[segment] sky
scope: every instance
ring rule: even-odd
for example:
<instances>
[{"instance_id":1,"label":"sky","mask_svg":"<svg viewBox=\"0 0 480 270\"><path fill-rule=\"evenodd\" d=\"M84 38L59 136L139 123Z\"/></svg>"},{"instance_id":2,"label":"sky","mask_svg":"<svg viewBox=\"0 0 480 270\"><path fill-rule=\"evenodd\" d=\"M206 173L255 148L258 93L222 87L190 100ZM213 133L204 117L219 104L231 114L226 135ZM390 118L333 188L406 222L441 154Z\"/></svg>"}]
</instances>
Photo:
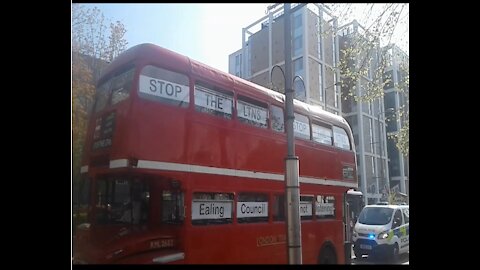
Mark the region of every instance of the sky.
<instances>
[{"instance_id":1,"label":"sky","mask_svg":"<svg viewBox=\"0 0 480 270\"><path fill-rule=\"evenodd\" d=\"M267 4L82 4L89 8L97 7L101 10L107 20L107 26L110 22L121 21L127 30L125 37L128 43L127 48L143 43L152 43L184 55L191 58L228 73L228 56L242 47L242 28L246 27L266 15L267 7L272 3Z\"/></svg>"},{"instance_id":2,"label":"sky","mask_svg":"<svg viewBox=\"0 0 480 270\"><path fill-rule=\"evenodd\" d=\"M91 9L95 6L101 10L107 20L114 22L118 20L122 22L127 30L125 37L128 42L127 48L142 43L152 43L184 55L191 58L228 73L228 55L236 51L242 47L242 29L265 15L266 7L271 4L84 4Z\"/></svg>"}]
</instances>

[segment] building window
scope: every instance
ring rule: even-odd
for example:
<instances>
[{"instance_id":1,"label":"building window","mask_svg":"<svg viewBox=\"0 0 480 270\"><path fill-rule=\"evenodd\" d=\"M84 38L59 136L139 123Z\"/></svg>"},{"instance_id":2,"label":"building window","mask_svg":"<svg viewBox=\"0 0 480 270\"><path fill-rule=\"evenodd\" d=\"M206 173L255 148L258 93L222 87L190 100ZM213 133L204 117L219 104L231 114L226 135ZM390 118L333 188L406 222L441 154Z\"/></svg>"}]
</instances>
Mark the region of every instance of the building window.
<instances>
[{"instance_id":1,"label":"building window","mask_svg":"<svg viewBox=\"0 0 480 270\"><path fill-rule=\"evenodd\" d=\"M319 75L318 74L319 78L319 87L320 97L320 101L324 102L324 98L323 83L323 79L322 72L323 72L322 68L322 64L319 63L318 65Z\"/></svg>"},{"instance_id":2,"label":"building window","mask_svg":"<svg viewBox=\"0 0 480 270\"><path fill-rule=\"evenodd\" d=\"M322 60L322 45L321 32L322 34L321 20L319 16L316 16L316 25L317 27L315 28L317 39L317 55L318 59Z\"/></svg>"},{"instance_id":3,"label":"building window","mask_svg":"<svg viewBox=\"0 0 480 270\"><path fill-rule=\"evenodd\" d=\"M294 57L301 55L302 46L303 42L303 37L301 36L297 36L299 37L295 37L293 41Z\"/></svg>"},{"instance_id":4,"label":"building window","mask_svg":"<svg viewBox=\"0 0 480 270\"><path fill-rule=\"evenodd\" d=\"M391 70L386 72L385 72L383 76L383 82L385 83L384 88L386 90L394 87L393 79L394 81L393 75L393 71Z\"/></svg>"},{"instance_id":5,"label":"building window","mask_svg":"<svg viewBox=\"0 0 480 270\"><path fill-rule=\"evenodd\" d=\"M301 55L303 51L303 29L302 25L303 25L302 21L303 17L302 15L303 10L300 10L294 13L294 17L292 22L293 36L293 49L292 47L293 53L292 52L293 57L295 57Z\"/></svg>"},{"instance_id":6,"label":"building window","mask_svg":"<svg viewBox=\"0 0 480 270\"><path fill-rule=\"evenodd\" d=\"M398 148L397 148L395 140L391 138L387 138L387 148L389 160L388 164L389 168L389 176L392 177L396 176L400 176L400 160L399 162L400 154Z\"/></svg>"},{"instance_id":7,"label":"building window","mask_svg":"<svg viewBox=\"0 0 480 270\"><path fill-rule=\"evenodd\" d=\"M305 101L306 99L306 90L304 86L304 83L298 78L294 80L295 98L296 99L301 101ZM305 80L304 70L303 65L303 57L301 57L293 61L294 69L294 77L296 76L300 76Z\"/></svg>"},{"instance_id":8,"label":"building window","mask_svg":"<svg viewBox=\"0 0 480 270\"><path fill-rule=\"evenodd\" d=\"M368 120L368 129L370 140L370 145L372 145L372 146L377 143L379 143L374 141L373 126L373 119L369 118L367 118ZM373 149L373 147L372 147L369 149Z\"/></svg>"}]
</instances>

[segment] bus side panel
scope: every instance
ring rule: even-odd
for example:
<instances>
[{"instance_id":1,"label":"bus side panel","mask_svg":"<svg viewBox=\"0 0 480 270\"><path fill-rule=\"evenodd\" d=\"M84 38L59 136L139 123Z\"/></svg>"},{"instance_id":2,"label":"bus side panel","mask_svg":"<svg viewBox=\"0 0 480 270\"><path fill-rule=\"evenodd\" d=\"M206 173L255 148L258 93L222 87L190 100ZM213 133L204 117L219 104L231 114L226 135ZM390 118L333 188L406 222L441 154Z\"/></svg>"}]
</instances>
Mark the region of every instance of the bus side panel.
<instances>
[{"instance_id":1,"label":"bus side panel","mask_svg":"<svg viewBox=\"0 0 480 270\"><path fill-rule=\"evenodd\" d=\"M185 135L188 140L188 144L182 144L185 149L188 153L187 157L190 164L221 168L228 168L233 169L237 155L236 151L234 139L231 134L234 132L233 127L233 120L223 119L221 117L210 115L206 113L195 112L190 119L190 125L188 128L188 134Z\"/></svg>"},{"instance_id":2,"label":"bus side panel","mask_svg":"<svg viewBox=\"0 0 480 270\"><path fill-rule=\"evenodd\" d=\"M188 149L188 136L187 132L188 110L161 104L151 101L139 99L139 101L134 108L134 114L136 119L141 119L141 121L135 121L131 124L130 131L133 135L130 150L134 157L140 160L160 161L184 163L186 159L186 149ZM157 115L159 117L151 117Z\"/></svg>"},{"instance_id":3,"label":"bus side panel","mask_svg":"<svg viewBox=\"0 0 480 270\"><path fill-rule=\"evenodd\" d=\"M340 179L339 174L335 165L336 159L336 153L327 149L327 147L320 148L317 144L317 149L312 148L314 143L310 142L306 142L302 141L301 143L297 143L296 148L296 153L299 157L299 161L300 173L301 176L321 178L332 179Z\"/></svg>"},{"instance_id":4,"label":"bus side panel","mask_svg":"<svg viewBox=\"0 0 480 270\"><path fill-rule=\"evenodd\" d=\"M281 134L272 134L271 130L248 126L247 124L237 123L237 128L235 133L232 133L235 143L235 154L237 157L236 168L240 170L246 170L258 172L263 172L279 174L283 174L286 154L287 149L285 140Z\"/></svg>"}]
</instances>

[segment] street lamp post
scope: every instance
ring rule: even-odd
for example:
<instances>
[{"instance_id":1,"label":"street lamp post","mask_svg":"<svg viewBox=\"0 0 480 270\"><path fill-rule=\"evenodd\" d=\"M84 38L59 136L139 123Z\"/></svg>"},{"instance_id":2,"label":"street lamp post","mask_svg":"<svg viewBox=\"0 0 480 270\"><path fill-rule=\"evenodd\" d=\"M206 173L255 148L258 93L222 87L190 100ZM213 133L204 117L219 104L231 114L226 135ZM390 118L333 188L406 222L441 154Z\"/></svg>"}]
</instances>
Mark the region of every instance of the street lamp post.
<instances>
[{"instance_id":1,"label":"street lamp post","mask_svg":"<svg viewBox=\"0 0 480 270\"><path fill-rule=\"evenodd\" d=\"M285 127L287 135L287 156L285 159L285 189L287 217L287 240L288 260L289 264L302 264L302 259L301 232L301 228L299 208L300 204L299 189L299 161L297 156L295 156L295 152L293 124L295 118L293 111L293 97L295 90L290 86L290 90L285 89L286 98ZM280 69L285 80L285 86L289 85L293 85L296 79L300 79L305 89L305 84L303 79L300 75L296 75L293 79L291 83L287 83L287 79L283 70L280 66L274 65L271 70L270 75L270 80L273 86L272 75L275 68Z\"/></svg>"}]
</instances>

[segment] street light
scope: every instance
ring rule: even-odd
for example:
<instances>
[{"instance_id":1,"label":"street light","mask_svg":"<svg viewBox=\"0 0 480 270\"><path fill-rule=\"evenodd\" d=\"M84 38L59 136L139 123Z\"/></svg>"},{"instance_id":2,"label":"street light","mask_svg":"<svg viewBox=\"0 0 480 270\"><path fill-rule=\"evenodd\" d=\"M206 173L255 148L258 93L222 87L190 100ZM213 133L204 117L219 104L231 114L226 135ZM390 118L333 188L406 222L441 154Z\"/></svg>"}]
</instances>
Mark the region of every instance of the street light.
<instances>
[{"instance_id":1,"label":"street light","mask_svg":"<svg viewBox=\"0 0 480 270\"><path fill-rule=\"evenodd\" d=\"M279 68L282 73L284 79L285 81L285 74L282 68L278 65L274 65L271 70L270 75L270 82L272 85L273 88L273 71L275 68ZM295 80L299 78L302 83L305 90L306 92L306 88L304 80L302 76L301 75L297 75L293 78L292 83L292 85L295 85Z\"/></svg>"},{"instance_id":2,"label":"street light","mask_svg":"<svg viewBox=\"0 0 480 270\"><path fill-rule=\"evenodd\" d=\"M293 79L291 84L287 84L287 79L283 70L279 65L274 65L271 70L270 75L270 82L273 87L273 81L272 77L274 68L279 68L282 73L286 87L285 92L286 97L285 104L285 111L284 124L287 135L287 147L288 153L285 159L285 192L287 207L287 238L288 260L289 264L302 264L301 243L301 231L299 209L299 173L298 158L295 154L294 140L293 135L293 122L295 118L293 106L293 94L296 92L293 86L287 91L289 85L294 85L296 79L299 79L302 83L305 90L306 90L305 83L301 75L296 75Z\"/></svg>"}]
</instances>

